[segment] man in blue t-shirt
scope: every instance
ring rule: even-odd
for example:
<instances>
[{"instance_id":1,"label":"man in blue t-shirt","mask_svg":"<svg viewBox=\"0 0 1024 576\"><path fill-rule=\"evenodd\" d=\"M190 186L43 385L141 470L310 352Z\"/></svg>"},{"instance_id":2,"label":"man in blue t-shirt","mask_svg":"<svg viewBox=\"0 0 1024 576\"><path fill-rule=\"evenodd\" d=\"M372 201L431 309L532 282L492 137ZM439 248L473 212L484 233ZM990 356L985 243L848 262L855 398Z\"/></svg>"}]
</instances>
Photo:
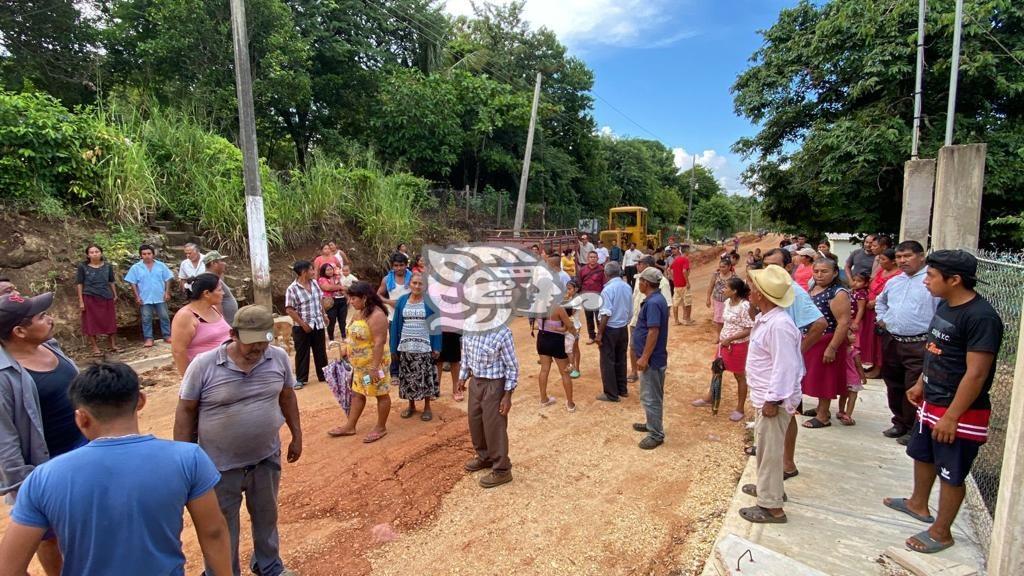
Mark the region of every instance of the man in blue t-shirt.
<instances>
[{"instance_id":1,"label":"man in blue t-shirt","mask_svg":"<svg viewBox=\"0 0 1024 576\"><path fill-rule=\"evenodd\" d=\"M665 373L667 365L667 344L669 311L668 304L659 289L663 276L661 272L654 267L648 267L638 276L640 290L645 296L637 317L637 322L633 332L633 353L637 358L636 366L640 373L641 391L641 401L646 417L646 423L633 423L634 430L649 433L639 444L640 449L650 450L660 446L664 441L664 432L662 422Z\"/></svg>"},{"instance_id":2,"label":"man in blue t-shirt","mask_svg":"<svg viewBox=\"0 0 1024 576\"><path fill-rule=\"evenodd\" d=\"M93 364L72 381L68 393L76 409L76 423L91 443L36 467L21 486L11 517L13 521L0 544L0 576L23 575L46 530L54 530L64 556L63 574L157 574L183 576L185 561L181 546L182 512L187 506L206 562L214 576L231 575L230 552L227 527L213 489L221 477L207 455L195 444L167 441L139 434L137 413L145 404L136 372L122 363Z\"/></svg>"}]
</instances>

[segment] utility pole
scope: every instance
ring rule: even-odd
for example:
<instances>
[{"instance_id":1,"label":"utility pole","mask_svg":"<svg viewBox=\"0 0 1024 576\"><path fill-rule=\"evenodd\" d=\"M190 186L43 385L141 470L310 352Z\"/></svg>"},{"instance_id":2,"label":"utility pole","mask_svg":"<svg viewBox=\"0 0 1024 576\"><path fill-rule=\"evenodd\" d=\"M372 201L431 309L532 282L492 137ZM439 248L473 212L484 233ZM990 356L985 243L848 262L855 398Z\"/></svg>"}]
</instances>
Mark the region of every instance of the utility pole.
<instances>
[{"instance_id":1,"label":"utility pole","mask_svg":"<svg viewBox=\"0 0 1024 576\"><path fill-rule=\"evenodd\" d=\"M697 156L693 155L693 162L691 171L689 199L687 223L686 228L687 228L686 233L687 243L690 243L691 239L692 210L694 188L696 188L695 173Z\"/></svg>"},{"instance_id":2,"label":"utility pole","mask_svg":"<svg viewBox=\"0 0 1024 576\"><path fill-rule=\"evenodd\" d=\"M915 160L919 158L920 128L920 123L922 112L922 96L923 74L925 50L925 20L927 9L927 0L919 0L919 12L917 42L917 60L916 71L914 109L911 158Z\"/></svg>"},{"instance_id":3,"label":"utility pole","mask_svg":"<svg viewBox=\"0 0 1024 576\"><path fill-rule=\"evenodd\" d=\"M751 198L751 203L749 221L748 231L753 232L753 219L754 209L755 205L753 201L753 198Z\"/></svg>"},{"instance_id":4,"label":"utility pole","mask_svg":"<svg viewBox=\"0 0 1024 576\"><path fill-rule=\"evenodd\" d=\"M945 146L952 146L958 82L958 73L960 58L961 37L963 20L963 0L956 0L954 33L953 42L953 50L951 63L950 82L947 111L947 117L945 137Z\"/></svg>"},{"instance_id":5,"label":"utility pole","mask_svg":"<svg viewBox=\"0 0 1024 576\"><path fill-rule=\"evenodd\" d=\"M530 163L532 152L533 142L538 110L542 77L541 71L537 75L530 122L529 127L520 185L516 209L514 224L514 237L520 238L525 208L527 187L530 170Z\"/></svg>"},{"instance_id":6,"label":"utility pole","mask_svg":"<svg viewBox=\"0 0 1024 576\"><path fill-rule=\"evenodd\" d=\"M249 240L249 249L254 289L254 299L256 304L271 308L270 276L267 237L265 224L263 200L259 172L253 99L244 0L230 0L230 5L239 114L239 142L243 157L243 172Z\"/></svg>"}]
</instances>

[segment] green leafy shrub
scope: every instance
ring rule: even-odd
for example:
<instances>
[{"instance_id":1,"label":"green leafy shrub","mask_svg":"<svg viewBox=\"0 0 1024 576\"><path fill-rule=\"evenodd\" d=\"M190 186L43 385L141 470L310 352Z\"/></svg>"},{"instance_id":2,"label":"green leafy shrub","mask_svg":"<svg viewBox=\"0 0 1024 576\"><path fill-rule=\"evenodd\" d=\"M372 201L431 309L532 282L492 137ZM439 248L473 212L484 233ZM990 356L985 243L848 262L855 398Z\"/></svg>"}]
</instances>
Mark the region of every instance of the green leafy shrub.
<instances>
[{"instance_id":1,"label":"green leafy shrub","mask_svg":"<svg viewBox=\"0 0 1024 576\"><path fill-rule=\"evenodd\" d=\"M20 93L0 91L0 197L27 202L36 202L48 197L66 201L87 199L92 195L96 164L106 151L98 145L97 124L87 115L75 114L63 107L57 99L47 94L34 92Z\"/></svg>"}]
</instances>

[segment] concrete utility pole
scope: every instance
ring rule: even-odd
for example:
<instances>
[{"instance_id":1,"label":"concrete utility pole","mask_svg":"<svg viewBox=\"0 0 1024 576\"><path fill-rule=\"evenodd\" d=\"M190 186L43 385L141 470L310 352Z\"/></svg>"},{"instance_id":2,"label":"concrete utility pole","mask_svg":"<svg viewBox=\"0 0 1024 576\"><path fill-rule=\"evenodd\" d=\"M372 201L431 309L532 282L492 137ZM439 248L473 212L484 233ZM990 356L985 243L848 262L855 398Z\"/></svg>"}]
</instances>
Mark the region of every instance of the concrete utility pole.
<instances>
[{"instance_id":1,"label":"concrete utility pole","mask_svg":"<svg viewBox=\"0 0 1024 576\"><path fill-rule=\"evenodd\" d=\"M520 237L521 233L526 201L526 194L529 176L534 134L536 123L541 87L542 75L539 71L537 75L530 122L529 127L520 185L515 217L514 224L514 237Z\"/></svg>"},{"instance_id":2,"label":"concrete utility pole","mask_svg":"<svg viewBox=\"0 0 1024 576\"><path fill-rule=\"evenodd\" d=\"M953 141L954 121L956 104L958 81L958 73L960 58L961 37L963 18L963 0L956 0L955 15L955 19L949 90L947 112L947 117L945 137L945 146L951 146Z\"/></svg>"},{"instance_id":3,"label":"concrete utility pole","mask_svg":"<svg viewBox=\"0 0 1024 576\"><path fill-rule=\"evenodd\" d=\"M255 303L271 309L271 302L269 261L263 202L259 173L254 110L244 0L230 0L230 5L239 114L239 142L243 157L243 171L249 239L249 246Z\"/></svg>"},{"instance_id":4,"label":"concrete utility pole","mask_svg":"<svg viewBox=\"0 0 1024 576\"><path fill-rule=\"evenodd\" d=\"M686 233L687 243L690 243L691 239L692 208L693 200L693 193L695 188L696 188L695 173L697 157L695 153L693 157L693 162L691 171L689 199L688 206L687 228Z\"/></svg>"},{"instance_id":5,"label":"concrete utility pole","mask_svg":"<svg viewBox=\"0 0 1024 576\"><path fill-rule=\"evenodd\" d=\"M923 74L925 50L925 20L927 9L927 0L919 0L919 13L917 43L917 56L914 109L912 141L912 159L916 160L919 156L920 127L920 123L922 112L922 96Z\"/></svg>"}]
</instances>

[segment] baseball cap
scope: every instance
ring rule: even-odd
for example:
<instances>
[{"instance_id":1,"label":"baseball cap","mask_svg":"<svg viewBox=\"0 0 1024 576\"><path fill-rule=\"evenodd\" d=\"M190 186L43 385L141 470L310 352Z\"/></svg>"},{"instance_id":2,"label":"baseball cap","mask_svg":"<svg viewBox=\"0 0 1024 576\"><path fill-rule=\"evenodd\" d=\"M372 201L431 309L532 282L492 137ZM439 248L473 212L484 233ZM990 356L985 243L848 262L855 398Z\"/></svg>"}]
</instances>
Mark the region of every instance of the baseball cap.
<instances>
[{"instance_id":1,"label":"baseball cap","mask_svg":"<svg viewBox=\"0 0 1024 576\"><path fill-rule=\"evenodd\" d=\"M969 279L977 281L977 267L978 263L976 257L968 252L961 250L938 250L931 253L926 259L926 264L948 275L958 275L965 279Z\"/></svg>"},{"instance_id":2,"label":"baseball cap","mask_svg":"<svg viewBox=\"0 0 1024 576\"><path fill-rule=\"evenodd\" d=\"M13 292L0 298L0 338L7 338L16 326L22 324L25 320L49 309L53 302L54 294L49 292L32 297L25 297L17 292Z\"/></svg>"},{"instance_id":3,"label":"baseball cap","mask_svg":"<svg viewBox=\"0 0 1024 576\"><path fill-rule=\"evenodd\" d=\"M648 267L639 274L639 278L648 282L656 285L660 283L663 277L663 274L657 268L653 267Z\"/></svg>"},{"instance_id":4,"label":"baseball cap","mask_svg":"<svg viewBox=\"0 0 1024 576\"><path fill-rule=\"evenodd\" d=\"M252 344L262 342L273 342L274 338L273 332L274 322L274 316L267 308L257 305L249 305L241 308L236 313L231 327L238 331L240 341L245 344Z\"/></svg>"},{"instance_id":5,"label":"baseball cap","mask_svg":"<svg viewBox=\"0 0 1024 576\"><path fill-rule=\"evenodd\" d=\"M203 264L209 264L213 262L227 259L227 257L222 255L216 250L211 250L204 255L202 259Z\"/></svg>"},{"instance_id":6,"label":"baseball cap","mask_svg":"<svg viewBox=\"0 0 1024 576\"><path fill-rule=\"evenodd\" d=\"M812 248L808 247L804 247L796 251L796 254L810 258L816 258L818 255L817 251Z\"/></svg>"}]
</instances>

